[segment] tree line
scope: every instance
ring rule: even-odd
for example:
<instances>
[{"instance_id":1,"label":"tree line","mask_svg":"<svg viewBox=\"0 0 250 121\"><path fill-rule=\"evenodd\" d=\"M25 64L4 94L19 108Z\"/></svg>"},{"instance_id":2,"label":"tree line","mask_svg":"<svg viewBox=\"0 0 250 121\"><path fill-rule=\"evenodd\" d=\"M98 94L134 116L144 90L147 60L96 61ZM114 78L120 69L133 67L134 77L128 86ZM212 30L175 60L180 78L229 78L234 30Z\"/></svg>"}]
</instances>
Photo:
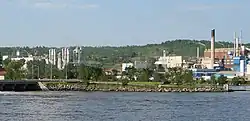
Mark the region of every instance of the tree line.
<instances>
[{"instance_id":1,"label":"tree line","mask_svg":"<svg viewBox=\"0 0 250 121\"><path fill-rule=\"evenodd\" d=\"M90 66L87 66L83 64L75 65L77 64L67 64L64 69L60 70L54 65L48 64L47 65L45 60L40 60L28 61L25 65L25 61L24 59L20 60L13 60L7 59L3 61L3 66L6 71L5 79L15 80L26 79L74 79L93 80L99 80L102 75L103 75L103 71L102 68Z\"/></svg>"},{"instance_id":2,"label":"tree line","mask_svg":"<svg viewBox=\"0 0 250 121\"><path fill-rule=\"evenodd\" d=\"M222 85L228 83L234 85L245 84L246 82L244 78L238 77L233 78L231 81L228 81L227 77L223 76L218 77L212 76L210 80L205 80L202 78L197 79L193 77L193 73L191 70L180 68L170 68L164 69L161 65L156 68L151 68L137 69L134 67L127 67L123 73L118 73L121 71L114 69L111 70L111 74L107 74L102 67L96 66L90 66L83 64L68 64L64 69L60 70L54 65L46 64L45 60L38 60L30 61L25 64L25 60L16 60L18 61L7 59L3 61L3 66L7 72L5 76L6 79L14 80L27 79L79 79L87 81L116 81L121 82L125 85L131 81L152 82L161 82L162 84L181 85L209 84L218 85Z\"/></svg>"},{"instance_id":3,"label":"tree line","mask_svg":"<svg viewBox=\"0 0 250 121\"><path fill-rule=\"evenodd\" d=\"M106 66L108 66L123 62L132 62L134 58L139 58L143 60L147 60L162 55L162 51L165 50L169 53L186 57L192 57L196 56L196 48L199 47L200 49L200 56L202 56L204 50L210 48L210 41L204 40L199 41L197 40L184 40L178 39L180 40L166 41L159 44L149 44L141 46L131 46L113 47L109 46L95 47L82 47L83 49L81 58L82 57L83 57L85 61L93 61L98 62ZM4 55L14 56L17 50L19 50L21 56L27 56L29 52L29 54L39 56L44 56L44 54L48 54L48 49L49 51L50 47L39 46L34 48L26 47L0 47L0 53L1 51L3 56ZM233 43L229 42L215 42L215 47L218 48L229 47L233 47ZM76 47L70 47L70 50L74 49ZM245 46L249 46L250 44L245 44ZM56 49L60 50L60 47Z\"/></svg>"},{"instance_id":4,"label":"tree line","mask_svg":"<svg viewBox=\"0 0 250 121\"><path fill-rule=\"evenodd\" d=\"M179 67L171 68L164 69L162 66L157 67L159 68L153 70L149 69L136 69L133 67L126 68L126 71L124 72L127 77L127 80L122 79L126 85L129 81L141 81L145 82L150 81L161 82L162 84L173 85L182 85L191 86L203 84L208 85L221 85L226 84L235 85L246 84L246 81L244 77L235 77L232 79L228 79L226 76L222 75L221 75L217 77L214 75L212 75L210 79L199 78L195 78L193 75L193 74L192 70L180 68ZM135 77L138 77L136 80Z\"/></svg>"}]
</instances>

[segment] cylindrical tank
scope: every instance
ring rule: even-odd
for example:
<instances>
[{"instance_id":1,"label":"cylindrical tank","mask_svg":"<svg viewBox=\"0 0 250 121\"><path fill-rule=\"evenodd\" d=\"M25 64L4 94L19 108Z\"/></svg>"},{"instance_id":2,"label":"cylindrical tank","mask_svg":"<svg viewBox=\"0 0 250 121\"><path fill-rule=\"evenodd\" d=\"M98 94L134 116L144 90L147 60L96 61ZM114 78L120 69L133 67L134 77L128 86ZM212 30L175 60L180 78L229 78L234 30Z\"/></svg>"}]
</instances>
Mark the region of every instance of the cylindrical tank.
<instances>
[{"instance_id":1,"label":"cylindrical tank","mask_svg":"<svg viewBox=\"0 0 250 121\"><path fill-rule=\"evenodd\" d=\"M241 55L245 55L245 46L241 46Z\"/></svg>"},{"instance_id":2,"label":"cylindrical tank","mask_svg":"<svg viewBox=\"0 0 250 121\"><path fill-rule=\"evenodd\" d=\"M240 60L240 76L244 76L245 70L245 60Z\"/></svg>"},{"instance_id":3,"label":"cylindrical tank","mask_svg":"<svg viewBox=\"0 0 250 121\"><path fill-rule=\"evenodd\" d=\"M17 50L16 55L16 56L20 56L20 54L19 50Z\"/></svg>"}]
</instances>

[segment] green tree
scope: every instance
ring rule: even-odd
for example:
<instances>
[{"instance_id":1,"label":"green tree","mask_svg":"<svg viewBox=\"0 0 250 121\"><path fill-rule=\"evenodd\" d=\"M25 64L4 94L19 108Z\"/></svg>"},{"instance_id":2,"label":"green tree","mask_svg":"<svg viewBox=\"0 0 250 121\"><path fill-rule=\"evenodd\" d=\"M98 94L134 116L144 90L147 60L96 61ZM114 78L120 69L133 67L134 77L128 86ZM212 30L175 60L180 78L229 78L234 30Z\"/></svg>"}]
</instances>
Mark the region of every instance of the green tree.
<instances>
[{"instance_id":1,"label":"green tree","mask_svg":"<svg viewBox=\"0 0 250 121\"><path fill-rule=\"evenodd\" d=\"M194 82L193 77L193 72L190 70L185 70L183 73L183 75L184 83L191 84Z\"/></svg>"},{"instance_id":2,"label":"green tree","mask_svg":"<svg viewBox=\"0 0 250 121\"><path fill-rule=\"evenodd\" d=\"M157 68L157 71L160 72L165 72L165 69L162 64L159 64Z\"/></svg>"},{"instance_id":3,"label":"green tree","mask_svg":"<svg viewBox=\"0 0 250 121\"><path fill-rule=\"evenodd\" d=\"M32 61L28 61L27 64L27 73L26 78L30 79L34 78L35 79L42 78L40 79L45 78L49 76L46 76L46 64L45 60L34 60ZM49 70L51 69L47 69L47 71ZM33 75L32 73L33 71Z\"/></svg>"},{"instance_id":4,"label":"green tree","mask_svg":"<svg viewBox=\"0 0 250 121\"><path fill-rule=\"evenodd\" d=\"M122 85L123 86L127 86L129 82L129 80L127 79L121 79Z\"/></svg>"},{"instance_id":5,"label":"green tree","mask_svg":"<svg viewBox=\"0 0 250 121\"><path fill-rule=\"evenodd\" d=\"M126 75L127 75L126 71L123 71L121 75L121 79L127 78Z\"/></svg>"},{"instance_id":6,"label":"green tree","mask_svg":"<svg viewBox=\"0 0 250 121\"><path fill-rule=\"evenodd\" d=\"M147 63L148 61L148 67L151 71L152 70L156 69L156 64L155 66L156 58L148 58Z\"/></svg>"},{"instance_id":7,"label":"green tree","mask_svg":"<svg viewBox=\"0 0 250 121\"><path fill-rule=\"evenodd\" d=\"M135 74L137 70L133 67L128 67L124 70L126 71L126 75L129 79L130 80L135 80L134 76L135 78Z\"/></svg>"},{"instance_id":8,"label":"green tree","mask_svg":"<svg viewBox=\"0 0 250 121\"><path fill-rule=\"evenodd\" d=\"M173 76L168 72L167 71L164 75L165 77L165 81L161 83L166 84L170 84L173 78Z\"/></svg>"},{"instance_id":9,"label":"green tree","mask_svg":"<svg viewBox=\"0 0 250 121\"><path fill-rule=\"evenodd\" d=\"M198 85L199 84L202 84L206 82L204 79L205 78L201 78L197 80Z\"/></svg>"},{"instance_id":10,"label":"green tree","mask_svg":"<svg viewBox=\"0 0 250 121\"><path fill-rule=\"evenodd\" d=\"M1 51L0 54L0 66L3 66L3 59Z\"/></svg>"},{"instance_id":11,"label":"green tree","mask_svg":"<svg viewBox=\"0 0 250 121\"><path fill-rule=\"evenodd\" d=\"M226 84L227 78L226 76L221 75L218 79L218 83L221 85Z\"/></svg>"},{"instance_id":12,"label":"green tree","mask_svg":"<svg viewBox=\"0 0 250 121\"><path fill-rule=\"evenodd\" d=\"M65 76L67 72L67 79L76 79L78 76L78 71L77 67L78 69L77 65L70 63L68 63L65 67L63 71L63 72Z\"/></svg>"},{"instance_id":13,"label":"green tree","mask_svg":"<svg viewBox=\"0 0 250 121\"><path fill-rule=\"evenodd\" d=\"M231 83L234 85L239 85L240 83L239 77L235 77L233 78Z\"/></svg>"},{"instance_id":14,"label":"green tree","mask_svg":"<svg viewBox=\"0 0 250 121\"><path fill-rule=\"evenodd\" d=\"M183 83L183 79L184 75L183 74L183 70L180 68L168 68L168 71L171 76L171 83L174 84L181 85Z\"/></svg>"},{"instance_id":15,"label":"green tree","mask_svg":"<svg viewBox=\"0 0 250 121\"><path fill-rule=\"evenodd\" d=\"M139 72L139 81L144 81L145 82L149 81L149 78L152 77L153 71L148 68L144 69L141 69Z\"/></svg>"},{"instance_id":16,"label":"green tree","mask_svg":"<svg viewBox=\"0 0 250 121\"><path fill-rule=\"evenodd\" d=\"M5 64L6 64L8 65L4 65L4 66L6 70L6 76L5 74L6 79L15 80L19 80L24 78L26 73L23 67L25 63L25 60L13 61L7 59L5 62Z\"/></svg>"},{"instance_id":17,"label":"green tree","mask_svg":"<svg viewBox=\"0 0 250 121\"><path fill-rule=\"evenodd\" d=\"M117 81L118 71L117 69L112 69L112 73L111 77L112 81Z\"/></svg>"},{"instance_id":18,"label":"green tree","mask_svg":"<svg viewBox=\"0 0 250 121\"><path fill-rule=\"evenodd\" d=\"M161 80L160 74L156 72L153 74L154 81L156 82L160 82Z\"/></svg>"},{"instance_id":19,"label":"green tree","mask_svg":"<svg viewBox=\"0 0 250 121\"><path fill-rule=\"evenodd\" d=\"M103 70L101 68L93 67L92 68L92 76L93 80L98 81L103 75Z\"/></svg>"},{"instance_id":20,"label":"green tree","mask_svg":"<svg viewBox=\"0 0 250 121\"><path fill-rule=\"evenodd\" d=\"M116 69L112 69L112 75L117 76L118 74L118 70Z\"/></svg>"},{"instance_id":21,"label":"green tree","mask_svg":"<svg viewBox=\"0 0 250 121\"><path fill-rule=\"evenodd\" d=\"M217 81L215 76L213 75L212 74L210 81L211 80L210 82L212 82L210 83L214 85L217 84Z\"/></svg>"},{"instance_id":22,"label":"green tree","mask_svg":"<svg viewBox=\"0 0 250 121\"><path fill-rule=\"evenodd\" d=\"M130 61L136 58L145 58L149 62L151 66L156 66L152 63L154 63L156 57L162 55L162 51L163 49L175 52L171 54L174 54L179 55L184 57L185 58L193 57L196 56L196 48L199 47L201 52L210 47L210 41L204 40L182 40L178 39L180 40L165 41L160 44L149 44L141 46L131 46L113 47L109 46L93 47L84 47L84 51L81 54L85 62L87 63L90 61L96 61L106 65L112 65L117 63L121 63L125 61ZM42 55L46 54L50 48L51 47L38 46L33 48L27 47L1 47L0 49L0 53L1 51L3 55L12 55L15 53L17 49L21 51L21 55L27 55L27 54L24 50L33 55L41 56ZM215 42L215 46L216 48L220 48L224 46L229 47L233 47L233 43L231 42ZM248 44L244 44L247 46L250 46L249 42ZM76 48L74 47L70 47L70 49ZM202 55L204 53L201 53L201 57ZM153 69L156 67L152 67Z\"/></svg>"},{"instance_id":23,"label":"green tree","mask_svg":"<svg viewBox=\"0 0 250 121\"><path fill-rule=\"evenodd\" d=\"M174 80L175 84L179 85L183 84L183 74L182 76L181 72L177 72L174 77Z\"/></svg>"},{"instance_id":24,"label":"green tree","mask_svg":"<svg viewBox=\"0 0 250 121\"><path fill-rule=\"evenodd\" d=\"M87 66L83 64L81 64L79 68L79 71L78 78L84 80L90 80L91 78L91 71L88 66Z\"/></svg>"},{"instance_id":25,"label":"green tree","mask_svg":"<svg viewBox=\"0 0 250 121\"><path fill-rule=\"evenodd\" d=\"M63 70L59 70L56 66L57 65L46 64L44 69L46 70L41 69L44 71L44 77L50 79L50 78L55 79L65 79L65 72ZM51 76L52 73L52 78Z\"/></svg>"},{"instance_id":26,"label":"green tree","mask_svg":"<svg viewBox=\"0 0 250 121\"><path fill-rule=\"evenodd\" d=\"M6 59L3 61L3 67L6 68L7 68L8 64L12 61L9 59L10 58Z\"/></svg>"},{"instance_id":27,"label":"green tree","mask_svg":"<svg viewBox=\"0 0 250 121\"><path fill-rule=\"evenodd\" d=\"M245 84L246 82L245 78L243 77L239 77L240 84Z\"/></svg>"}]
</instances>

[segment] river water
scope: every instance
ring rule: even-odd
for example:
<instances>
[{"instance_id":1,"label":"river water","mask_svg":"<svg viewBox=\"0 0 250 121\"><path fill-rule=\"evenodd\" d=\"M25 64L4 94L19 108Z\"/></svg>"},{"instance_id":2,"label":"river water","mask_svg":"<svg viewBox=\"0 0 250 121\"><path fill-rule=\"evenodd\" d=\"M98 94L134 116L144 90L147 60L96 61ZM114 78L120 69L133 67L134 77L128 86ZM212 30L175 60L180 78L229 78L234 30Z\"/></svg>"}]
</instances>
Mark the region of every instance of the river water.
<instances>
[{"instance_id":1,"label":"river water","mask_svg":"<svg viewBox=\"0 0 250 121\"><path fill-rule=\"evenodd\" d=\"M0 92L0 120L3 121L250 121L250 92L211 93L145 93L141 92L137 93L111 92L93 92L89 93L81 92Z\"/></svg>"}]
</instances>

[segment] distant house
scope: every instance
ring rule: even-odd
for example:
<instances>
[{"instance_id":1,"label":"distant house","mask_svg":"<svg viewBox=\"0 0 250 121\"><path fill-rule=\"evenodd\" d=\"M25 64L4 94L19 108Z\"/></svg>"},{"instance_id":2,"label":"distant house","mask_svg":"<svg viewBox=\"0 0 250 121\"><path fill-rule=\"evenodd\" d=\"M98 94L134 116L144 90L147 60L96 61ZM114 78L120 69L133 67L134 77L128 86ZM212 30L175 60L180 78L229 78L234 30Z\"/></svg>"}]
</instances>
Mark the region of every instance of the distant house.
<instances>
[{"instance_id":1,"label":"distant house","mask_svg":"<svg viewBox=\"0 0 250 121\"><path fill-rule=\"evenodd\" d=\"M148 67L148 63L145 61L135 61L134 63L134 67L137 69L146 69Z\"/></svg>"},{"instance_id":2,"label":"distant house","mask_svg":"<svg viewBox=\"0 0 250 121\"><path fill-rule=\"evenodd\" d=\"M104 71L106 75L112 75L112 69L114 68L104 68L103 71Z\"/></svg>"},{"instance_id":3,"label":"distant house","mask_svg":"<svg viewBox=\"0 0 250 121\"><path fill-rule=\"evenodd\" d=\"M25 60L25 64L23 66L24 69L27 69L27 62L35 60L34 59L34 57L32 56L28 56L30 57L19 57L11 58L12 61L18 61L24 59Z\"/></svg>"},{"instance_id":4,"label":"distant house","mask_svg":"<svg viewBox=\"0 0 250 121\"><path fill-rule=\"evenodd\" d=\"M114 75L114 71L117 71L117 75L121 74L120 70L113 68L104 68L104 70L102 71L104 71L106 75Z\"/></svg>"},{"instance_id":5,"label":"distant house","mask_svg":"<svg viewBox=\"0 0 250 121\"><path fill-rule=\"evenodd\" d=\"M122 72L126 71L126 68L133 67L135 65L132 63L122 63L122 67L121 70Z\"/></svg>"},{"instance_id":6,"label":"distant house","mask_svg":"<svg viewBox=\"0 0 250 121\"><path fill-rule=\"evenodd\" d=\"M0 67L0 80L4 80L5 78L6 70L5 69Z\"/></svg>"},{"instance_id":7,"label":"distant house","mask_svg":"<svg viewBox=\"0 0 250 121\"><path fill-rule=\"evenodd\" d=\"M10 57L6 55L1 57L4 59L2 60L5 60L9 58L10 60L15 61L25 60L25 65L24 63L23 67L25 70L27 67L27 62L35 60L34 59L34 57L33 56L23 57Z\"/></svg>"}]
</instances>

